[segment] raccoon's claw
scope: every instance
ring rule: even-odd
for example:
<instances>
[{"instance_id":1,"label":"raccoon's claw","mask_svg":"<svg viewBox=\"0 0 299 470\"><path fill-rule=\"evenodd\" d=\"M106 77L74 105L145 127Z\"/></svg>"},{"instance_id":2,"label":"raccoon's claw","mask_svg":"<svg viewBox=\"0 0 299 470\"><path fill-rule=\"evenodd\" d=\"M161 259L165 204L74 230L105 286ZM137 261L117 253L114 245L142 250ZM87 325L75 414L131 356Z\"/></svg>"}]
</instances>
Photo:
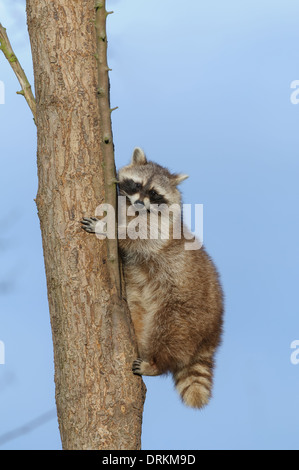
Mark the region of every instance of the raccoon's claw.
<instances>
[{"instance_id":1,"label":"raccoon's claw","mask_svg":"<svg viewBox=\"0 0 299 470\"><path fill-rule=\"evenodd\" d=\"M81 221L82 227L86 232L91 233L96 233L96 224L100 220L94 217L88 218L84 217Z\"/></svg>"},{"instance_id":2,"label":"raccoon's claw","mask_svg":"<svg viewBox=\"0 0 299 470\"><path fill-rule=\"evenodd\" d=\"M158 369L155 363L153 362L150 363L140 358L136 359L138 360L133 361L132 368L133 374L136 375L153 376L160 375L160 371Z\"/></svg>"},{"instance_id":3,"label":"raccoon's claw","mask_svg":"<svg viewBox=\"0 0 299 470\"><path fill-rule=\"evenodd\" d=\"M139 358L138 359L133 361L132 368L133 374L141 376L142 375L141 368L141 367L143 360Z\"/></svg>"}]
</instances>

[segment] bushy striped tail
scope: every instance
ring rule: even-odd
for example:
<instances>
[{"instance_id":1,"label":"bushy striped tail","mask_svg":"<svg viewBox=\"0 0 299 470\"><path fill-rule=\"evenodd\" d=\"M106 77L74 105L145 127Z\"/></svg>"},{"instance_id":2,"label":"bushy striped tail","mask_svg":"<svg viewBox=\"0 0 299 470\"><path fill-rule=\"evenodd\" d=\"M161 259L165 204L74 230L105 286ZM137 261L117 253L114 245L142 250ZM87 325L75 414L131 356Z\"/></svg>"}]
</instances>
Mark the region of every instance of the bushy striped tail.
<instances>
[{"instance_id":1,"label":"bushy striped tail","mask_svg":"<svg viewBox=\"0 0 299 470\"><path fill-rule=\"evenodd\" d=\"M211 397L211 394L213 382L213 361L205 359L200 359L195 364L186 367L174 373L175 386L183 401L188 406L200 409L208 404Z\"/></svg>"}]
</instances>

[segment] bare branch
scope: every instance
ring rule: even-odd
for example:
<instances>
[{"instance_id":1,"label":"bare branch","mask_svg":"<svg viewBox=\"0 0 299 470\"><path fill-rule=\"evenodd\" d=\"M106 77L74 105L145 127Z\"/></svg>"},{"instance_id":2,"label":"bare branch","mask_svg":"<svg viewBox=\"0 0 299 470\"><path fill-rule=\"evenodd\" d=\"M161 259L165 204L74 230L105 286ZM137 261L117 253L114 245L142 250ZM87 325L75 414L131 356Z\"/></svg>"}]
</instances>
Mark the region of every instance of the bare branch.
<instances>
[{"instance_id":1,"label":"bare branch","mask_svg":"<svg viewBox=\"0 0 299 470\"><path fill-rule=\"evenodd\" d=\"M16 93L24 96L32 112L35 122L36 116L36 102L34 96L32 92L31 86L24 71L19 62L13 50L5 29L0 22L0 48L11 66L21 86L22 90Z\"/></svg>"},{"instance_id":2,"label":"bare branch","mask_svg":"<svg viewBox=\"0 0 299 470\"><path fill-rule=\"evenodd\" d=\"M109 70L107 59L107 42L106 21L107 17L111 12L106 12L106 4L105 0L96 1L96 22L97 44L98 83L99 85L98 96L102 127L102 141L103 161L105 180L105 193L106 203L112 205L116 210L117 202L116 179L116 173L114 157L114 149L112 133L111 116L111 112L117 108L110 109L110 97ZM118 297L121 298L120 267L118 252L118 245L116 233L114 239L107 239L108 259L108 266L111 282L116 288Z\"/></svg>"},{"instance_id":3,"label":"bare branch","mask_svg":"<svg viewBox=\"0 0 299 470\"><path fill-rule=\"evenodd\" d=\"M56 410L52 410L43 414L18 428L4 434L0 436L0 446L14 439L22 436L32 431L46 423L56 417Z\"/></svg>"}]
</instances>

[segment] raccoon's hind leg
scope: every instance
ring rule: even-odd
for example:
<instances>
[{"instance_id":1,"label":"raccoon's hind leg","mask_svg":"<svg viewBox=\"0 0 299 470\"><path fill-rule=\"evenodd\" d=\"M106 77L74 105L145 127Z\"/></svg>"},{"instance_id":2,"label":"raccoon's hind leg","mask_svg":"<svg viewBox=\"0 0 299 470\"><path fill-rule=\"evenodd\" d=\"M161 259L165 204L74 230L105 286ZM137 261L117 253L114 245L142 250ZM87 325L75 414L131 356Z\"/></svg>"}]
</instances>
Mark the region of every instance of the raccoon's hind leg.
<instances>
[{"instance_id":1,"label":"raccoon's hind leg","mask_svg":"<svg viewBox=\"0 0 299 470\"><path fill-rule=\"evenodd\" d=\"M214 365L212 356L206 357L199 356L193 364L185 367L177 371L173 374L176 388L181 397L183 402L188 406L200 409L208 404L212 394L213 376L213 369Z\"/></svg>"},{"instance_id":2,"label":"raccoon's hind leg","mask_svg":"<svg viewBox=\"0 0 299 470\"><path fill-rule=\"evenodd\" d=\"M135 375L155 376L160 375L160 373L155 363L149 363L139 358L133 362L132 366L132 370Z\"/></svg>"}]
</instances>

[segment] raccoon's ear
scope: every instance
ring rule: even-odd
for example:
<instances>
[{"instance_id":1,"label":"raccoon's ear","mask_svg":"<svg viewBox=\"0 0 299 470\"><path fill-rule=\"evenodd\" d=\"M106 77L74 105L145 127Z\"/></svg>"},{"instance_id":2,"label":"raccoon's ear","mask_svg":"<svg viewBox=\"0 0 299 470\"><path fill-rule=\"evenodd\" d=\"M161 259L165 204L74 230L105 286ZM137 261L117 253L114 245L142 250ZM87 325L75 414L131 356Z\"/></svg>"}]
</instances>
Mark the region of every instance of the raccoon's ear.
<instances>
[{"instance_id":1,"label":"raccoon's ear","mask_svg":"<svg viewBox=\"0 0 299 470\"><path fill-rule=\"evenodd\" d=\"M144 165L148 162L147 161L144 151L140 148L136 147L138 148L135 148L133 153L132 158L131 164L134 165Z\"/></svg>"},{"instance_id":2,"label":"raccoon's ear","mask_svg":"<svg viewBox=\"0 0 299 470\"><path fill-rule=\"evenodd\" d=\"M174 180L175 185L178 185L184 181L188 178L189 178L189 175L185 174L173 174L172 177L173 182Z\"/></svg>"}]
</instances>

